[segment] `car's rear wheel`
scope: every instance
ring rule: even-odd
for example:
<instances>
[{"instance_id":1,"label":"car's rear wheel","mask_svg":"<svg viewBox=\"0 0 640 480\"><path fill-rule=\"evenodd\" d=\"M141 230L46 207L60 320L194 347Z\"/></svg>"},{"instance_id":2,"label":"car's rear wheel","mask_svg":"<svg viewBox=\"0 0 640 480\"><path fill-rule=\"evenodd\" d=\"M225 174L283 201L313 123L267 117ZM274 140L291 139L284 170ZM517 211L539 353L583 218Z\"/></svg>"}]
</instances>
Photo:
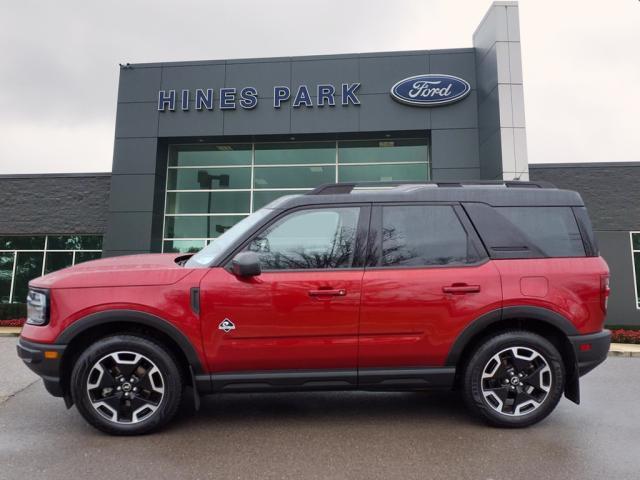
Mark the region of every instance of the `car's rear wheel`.
<instances>
[{"instance_id":1,"label":"car's rear wheel","mask_svg":"<svg viewBox=\"0 0 640 480\"><path fill-rule=\"evenodd\" d=\"M170 351L160 344L144 338L132 335L115 335L98 340L82 353L75 364L71 377L71 393L74 401L83 417L93 426L106 433L120 435L132 435L148 433L167 423L176 413L180 403L183 385L180 370Z\"/></svg>"},{"instance_id":2,"label":"car's rear wheel","mask_svg":"<svg viewBox=\"0 0 640 480\"><path fill-rule=\"evenodd\" d=\"M479 345L471 356L466 366L463 381L463 390L466 403L471 410L479 415L492 425L503 427L525 427L538 422L551 413L561 398L564 387L564 367L561 355L553 344L540 335L525 331L508 331L489 338Z\"/></svg>"}]
</instances>

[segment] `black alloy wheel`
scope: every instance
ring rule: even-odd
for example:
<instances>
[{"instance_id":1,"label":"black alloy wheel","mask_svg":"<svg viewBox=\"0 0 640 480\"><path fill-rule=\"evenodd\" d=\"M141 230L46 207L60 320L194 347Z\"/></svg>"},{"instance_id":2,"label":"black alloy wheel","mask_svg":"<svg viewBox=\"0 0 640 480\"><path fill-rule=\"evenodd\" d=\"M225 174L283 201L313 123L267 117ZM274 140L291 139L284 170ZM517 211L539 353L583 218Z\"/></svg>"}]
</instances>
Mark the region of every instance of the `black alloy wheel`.
<instances>
[{"instance_id":1,"label":"black alloy wheel","mask_svg":"<svg viewBox=\"0 0 640 480\"><path fill-rule=\"evenodd\" d=\"M467 406L474 412L493 425L503 427L525 427L538 422L550 414L559 401L564 390L564 367L561 355L553 344L543 337L534 333L525 331L508 331L488 338L477 347L467 363L463 379L463 392Z\"/></svg>"},{"instance_id":2,"label":"black alloy wheel","mask_svg":"<svg viewBox=\"0 0 640 480\"><path fill-rule=\"evenodd\" d=\"M90 424L106 433L124 435L147 433L165 424L175 415L181 399L183 382L175 360L169 351L159 343L133 335L117 335L102 339L93 344L80 356L73 369L71 380L71 392L79 411Z\"/></svg>"}]
</instances>

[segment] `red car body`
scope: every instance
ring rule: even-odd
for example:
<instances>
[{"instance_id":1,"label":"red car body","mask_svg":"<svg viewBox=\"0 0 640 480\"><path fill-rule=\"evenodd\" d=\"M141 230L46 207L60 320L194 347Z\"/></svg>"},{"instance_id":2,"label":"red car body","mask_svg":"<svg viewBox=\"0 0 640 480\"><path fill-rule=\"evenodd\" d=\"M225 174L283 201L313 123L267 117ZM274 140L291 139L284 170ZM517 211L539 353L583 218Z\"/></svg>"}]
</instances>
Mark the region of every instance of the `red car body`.
<instances>
[{"instance_id":1,"label":"red car body","mask_svg":"<svg viewBox=\"0 0 640 480\"><path fill-rule=\"evenodd\" d=\"M191 269L178 266L175 254L150 254L97 260L47 275L32 282L30 286L51 290L51 318L48 328L25 324L20 337L31 342L54 344L62 332L75 322L92 314L117 310L139 311L162 318L184 334L192 345L207 373L252 370L258 364L261 370L300 369L326 369L398 366L444 366L456 339L475 319L494 310L510 306L542 307L571 320L580 335L602 331L605 316L601 306L601 278L608 275L608 267L601 257L573 259L492 260L476 267L442 268L433 277L425 276L423 269L365 270L330 272L269 272L248 280L236 277L226 268ZM223 317L231 317L244 328L226 334L216 328ZM443 287L461 283L480 286L478 292L445 293ZM201 293L201 318L191 310L190 290L199 286ZM309 296L309 290L345 289L345 296Z\"/></svg>"}]
</instances>

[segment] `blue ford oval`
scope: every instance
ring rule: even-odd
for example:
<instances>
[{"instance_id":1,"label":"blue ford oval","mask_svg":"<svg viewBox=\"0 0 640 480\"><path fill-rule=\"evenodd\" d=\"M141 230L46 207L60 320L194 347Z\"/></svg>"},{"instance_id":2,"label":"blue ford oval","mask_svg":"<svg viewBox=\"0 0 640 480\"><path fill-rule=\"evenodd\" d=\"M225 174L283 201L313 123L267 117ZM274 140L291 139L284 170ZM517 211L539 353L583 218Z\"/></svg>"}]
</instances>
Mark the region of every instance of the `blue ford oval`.
<instances>
[{"instance_id":1,"label":"blue ford oval","mask_svg":"<svg viewBox=\"0 0 640 480\"><path fill-rule=\"evenodd\" d=\"M470 93L471 88L468 82L460 78L454 76L441 74L424 74L406 78L393 85L390 92L395 101L416 106L437 106L452 103L461 100Z\"/></svg>"}]
</instances>

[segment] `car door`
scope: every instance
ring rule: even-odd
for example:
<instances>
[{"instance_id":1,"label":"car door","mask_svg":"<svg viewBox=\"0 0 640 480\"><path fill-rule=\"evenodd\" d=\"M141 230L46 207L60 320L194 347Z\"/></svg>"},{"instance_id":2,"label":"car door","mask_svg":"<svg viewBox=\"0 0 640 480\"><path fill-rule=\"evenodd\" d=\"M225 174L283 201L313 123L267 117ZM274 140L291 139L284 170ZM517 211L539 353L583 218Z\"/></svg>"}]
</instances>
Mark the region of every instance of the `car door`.
<instances>
[{"instance_id":1,"label":"car door","mask_svg":"<svg viewBox=\"0 0 640 480\"><path fill-rule=\"evenodd\" d=\"M443 365L453 341L466 325L482 314L500 307L502 297L499 273L494 265L488 261L482 245L461 208L454 204L387 204L374 207L372 213L368 257L363 283L360 331L359 364L361 368L361 383L367 384L367 369L373 369L371 378L380 379L375 369L392 369L406 367L426 367Z\"/></svg>"},{"instance_id":2,"label":"car door","mask_svg":"<svg viewBox=\"0 0 640 480\"><path fill-rule=\"evenodd\" d=\"M362 205L301 207L281 215L247 241L238 251L253 251L259 256L262 271L258 276L246 278L237 277L227 268L213 268L201 281L201 313L204 344L209 366L215 375L224 372L250 372L243 378L249 383L255 383L251 372L271 371L280 380L291 378L302 383L306 379L276 371L307 371L319 381L325 381L329 370L341 370L334 375L334 381L355 384L356 378L358 321L363 271L362 253L365 248L370 208Z\"/></svg>"}]
</instances>

